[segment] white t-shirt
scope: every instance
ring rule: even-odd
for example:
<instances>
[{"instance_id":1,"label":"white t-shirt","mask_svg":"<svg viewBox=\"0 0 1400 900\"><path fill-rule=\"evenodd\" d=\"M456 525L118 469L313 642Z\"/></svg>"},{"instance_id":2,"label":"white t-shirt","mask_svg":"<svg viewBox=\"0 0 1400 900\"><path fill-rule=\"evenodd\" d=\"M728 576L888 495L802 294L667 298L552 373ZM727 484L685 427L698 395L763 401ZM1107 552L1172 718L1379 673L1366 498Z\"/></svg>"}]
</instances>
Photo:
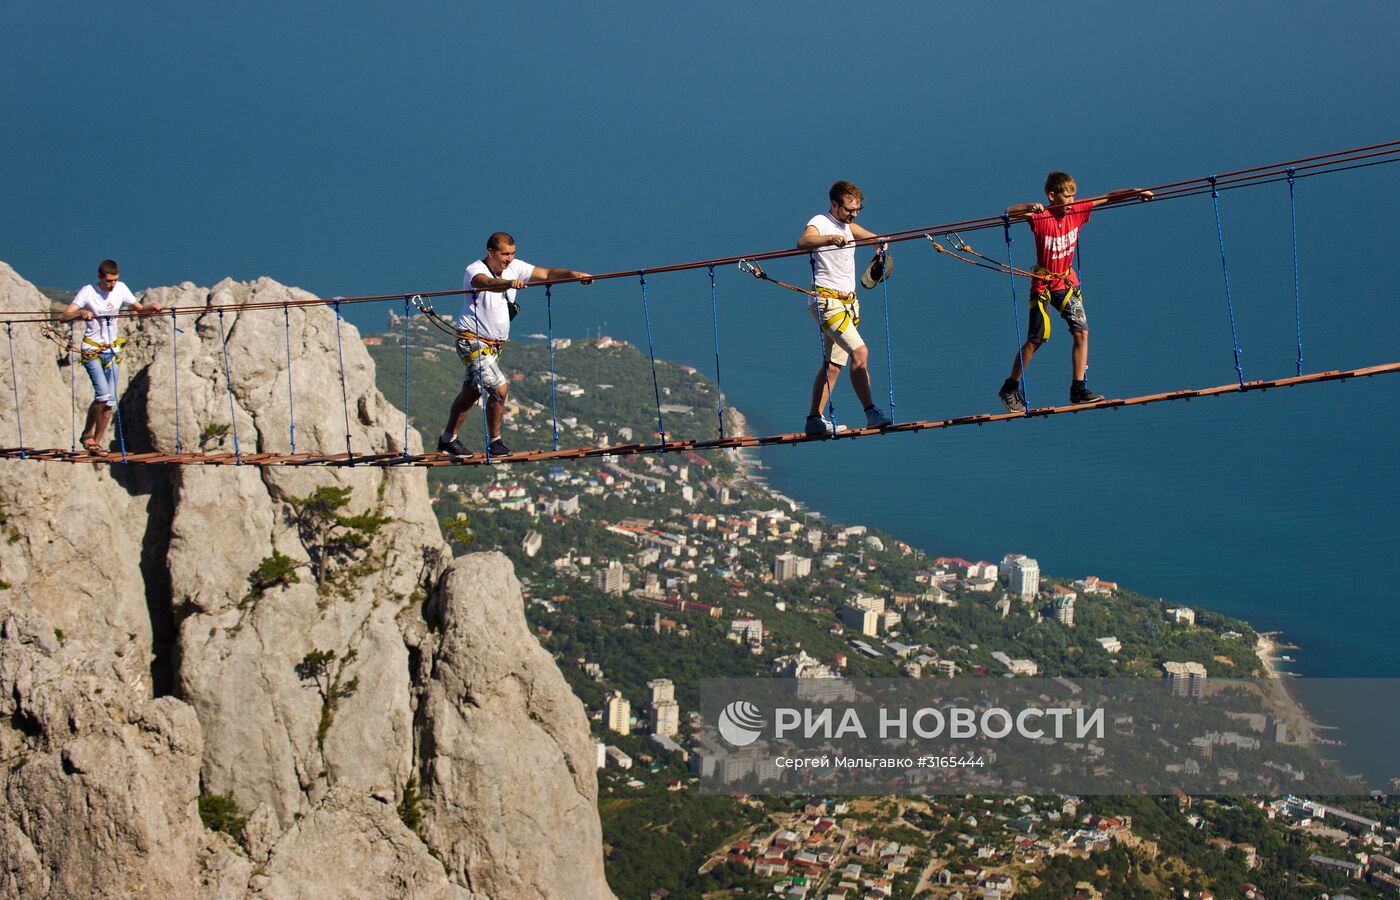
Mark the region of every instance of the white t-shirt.
<instances>
[{"instance_id":1,"label":"white t-shirt","mask_svg":"<svg viewBox=\"0 0 1400 900\"><path fill-rule=\"evenodd\" d=\"M815 216L807 223L807 227L814 227L822 236L843 235L847 240L847 245L842 248L827 246L816 250L813 254L815 261L814 284L819 287L826 287L842 293L854 292L856 283L854 238L850 225L837 222L828 211ZM815 303L815 297L810 302Z\"/></svg>"},{"instance_id":2,"label":"white t-shirt","mask_svg":"<svg viewBox=\"0 0 1400 900\"><path fill-rule=\"evenodd\" d=\"M461 313L456 323L457 328L493 340L508 340L510 321L506 301L514 299L517 292L513 287L502 292L480 291L472 289L472 279L480 273L492 278L498 277L491 273L484 260L475 260L465 268L464 288L468 293ZM534 266L517 258L508 265L499 277L509 280L529 279L534 271Z\"/></svg>"},{"instance_id":3,"label":"white t-shirt","mask_svg":"<svg viewBox=\"0 0 1400 900\"><path fill-rule=\"evenodd\" d=\"M110 291L104 292L95 284L85 285L77 294L72 302L80 309L89 309L96 318L85 322L84 337L102 344L109 344L117 338L117 315L123 305L134 305L137 301L125 284L119 280Z\"/></svg>"}]
</instances>

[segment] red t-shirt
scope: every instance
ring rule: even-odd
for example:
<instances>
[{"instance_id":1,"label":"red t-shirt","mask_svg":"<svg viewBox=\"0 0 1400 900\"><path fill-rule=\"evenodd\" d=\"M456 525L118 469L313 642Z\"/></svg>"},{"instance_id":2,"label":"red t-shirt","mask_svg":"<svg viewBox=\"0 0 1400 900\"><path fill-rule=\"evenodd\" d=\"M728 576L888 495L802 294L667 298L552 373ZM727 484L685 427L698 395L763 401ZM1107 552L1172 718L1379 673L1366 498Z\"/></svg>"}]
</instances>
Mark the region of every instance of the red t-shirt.
<instances>
[{"instance_id":1,"label":"red t-shirt","mask_svg":"<svg viewBox=\"0 0 1400 900\"><path fill-rule=\"evenodd\" d=\"M1058 217L1049 211L1032 215L1028 221L1035 237L1037 264L1052 272L1060 272L1071 269L1074 259L1081 227L1088 222L1093 206L1092 199L1073 203ZM1032 279L1031 292L1033 297L1045 290L1055 291L1067 290L1080 284L1077 274L1071 270L1066 277L1050 279Z\"/></svg>"}]
</instances>

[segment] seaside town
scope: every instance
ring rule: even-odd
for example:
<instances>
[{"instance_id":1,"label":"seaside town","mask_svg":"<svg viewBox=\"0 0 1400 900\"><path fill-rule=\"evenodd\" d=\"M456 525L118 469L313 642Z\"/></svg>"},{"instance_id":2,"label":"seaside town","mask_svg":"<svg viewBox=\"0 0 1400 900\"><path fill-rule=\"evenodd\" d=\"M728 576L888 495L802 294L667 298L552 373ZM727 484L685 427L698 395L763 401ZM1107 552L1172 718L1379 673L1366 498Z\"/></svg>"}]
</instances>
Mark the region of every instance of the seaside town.
<instances>
[{"instance_id":1,"label":"seaside town","mask_svg":"<svg viewBox=\"0 0 1400 900\"><path fill-rule=\"evenodd\" d=\"M732 793L703 794L700 777L713 774L718 749L705 743L695 688L702 677L774 678L1139 677L1158 679L1175 696L1200 697L1215 679L1270 674L1279 651L1271 637L1210 610L1144 597L1098 574L1053 578L1022 547L993 561L931 555L867 526L836 524L767 486L759 462L740 451L611 457L576 462L431 470L431 488L445 534L461 546L502 551L515 562L531 623L593 718L610 881L621 895L685 896L769 893L790 897L1087 897L1176 895L1186 897L1381 896L1398 888L1395 810L1370 797L1307 797L1300 769L1277 765L1277 796L1160 797L984 796L874 798L765 796L740 790L779 773L734 769ZM624 342L603 337L512 346L514 379L506 426L524 447L603 445L657 440L646 358ZM1304 754L1328 739L1278 681L1257 712L1237 717L1237 726L1194 735L1179 764L1198 768L1215 757L1277 748ZM671 435L713 434L721 400L712 383L691 367L659 363L657 390ZM403 373L398 320L385 335L366 338L387 386ZM455 359L421 331L412 339L419 365L444 367ZM743 419L732 408L721 413L731 433L743 433ZM1246 820L1278 840L1250 842ZM1278 877L1307 889L1280 894ZM703 808L705 825L678 826Z\"/></svg>"}]
</instances>

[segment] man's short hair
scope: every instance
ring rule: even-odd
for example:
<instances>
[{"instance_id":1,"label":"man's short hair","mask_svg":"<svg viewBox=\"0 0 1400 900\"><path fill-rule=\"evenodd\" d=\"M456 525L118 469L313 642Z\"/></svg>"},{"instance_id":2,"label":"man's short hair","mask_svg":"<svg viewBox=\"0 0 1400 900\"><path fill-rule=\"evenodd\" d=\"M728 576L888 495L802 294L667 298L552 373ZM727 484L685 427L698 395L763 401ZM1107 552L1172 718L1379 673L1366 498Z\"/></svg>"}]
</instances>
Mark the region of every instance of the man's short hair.
<instances>
[{"instance_id":1,"label":"man's short hair","mask_svg":"<svg viewBox=\"0 0 1400 900\"><path fill-rule=\"evenodd\" d=\"M514 246L516 243L515 239L508 233L499 231L492 234L488 239L486 246L489 251L499 251L508 246Z\"/></svg>"},{"instance_id":2,"label":"man's short hair","mask_svg":"<svg viewBox=\"0 0 1400 900\"><path fill-rule=\"evenodd\" d=\"M839 204L848 198L858 201L863 200L863 193L855 184L844 180L839 180L832 184L829 191L829 198L832 204Z\"/></svg>"},{"instance_id":3,"label":"man's short hair","mask_svg":"<svg viewBox=\"0 0 1400 900\"><path fill-rule=\"evenodd\" d=\"M100 277L109 277L119 275L120 268L117 262L111 259L105 259L98 265L98 273Z\"/></svg>"},{"instance_id":4,"label":"man's short hair","mask_svg":"<svg viewBox=\"0 0 1400 900\"><path fill-rule=\"evenodd\" d=\"M1062 192L1066 187L1077 186L1075 180L1071 175L1061 171L1052 171L1047 177L1045 182L1044 189L1047 194L1054 192Z\"/></svg>"}]
</instances>

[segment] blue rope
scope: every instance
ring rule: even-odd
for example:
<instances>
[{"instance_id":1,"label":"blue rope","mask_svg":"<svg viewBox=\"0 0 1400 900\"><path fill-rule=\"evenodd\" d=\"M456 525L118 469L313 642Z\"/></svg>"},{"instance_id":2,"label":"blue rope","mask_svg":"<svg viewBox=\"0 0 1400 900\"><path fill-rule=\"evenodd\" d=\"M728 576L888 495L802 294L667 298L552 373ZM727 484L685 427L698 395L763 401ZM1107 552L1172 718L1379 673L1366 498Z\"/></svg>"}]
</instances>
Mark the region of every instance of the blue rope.
<instances>
[{"instance_id":1,"label":"blue rope","mask_svg":"<svg viewBox=\"0 0 1400 900\"><path fill-rule=\"evenodd\" d=\"M120 388L120 380L121 368L119 358L114 354L112 365L115 373L112 386L115 404L114 411L117 437L123 464L127 464L127 452L124 437L124 431L120 408L121 393ZM113 335L109 316L108 321L108 327L107 334Z\"/></svg>"},{"instance_id":2,"label":"blue rope","mask_svg":"<svg viewBox=\"0 0 1400 900\"><path fill-rule=\"evenodd\" d=\"M78 360L73 358L74 351L73 349L76 345L75 322L70 321L69 348L70 380L70 450L75 453L77 445L76 428L76 369L79 364Z\"/></svg>"},{"instance_id":3,"label":"blue rope","mask_svg":"<svg viewBox=\"0 0 1400 900\"><path fill-rule=\"evenodd\" d=\"M1296 203L1295 198L1295 169L1291 167L1286 170L1289 192L1294 274L1295 294L1295 322L1297 341L1297 351L1296 374L1301 376L1303 371L1303 350L1301 324L1301 301L1299 259L1297 241Z\"/></svg>"},{"instance_id":4,"label":"blue rope","mask_svg":"<svg viewBox=\"0 0 1400 900\"><path fill-rule=\"evenodd\" d=\"M553 449L557 451L559 447L559 432L557 411L555 355L552 320L552 296L551 285L546 284L547 327L548 352L549 356L551 408L553 428Z\"/></svg>"},{"instance_id":5,"label":"blue rope","mask_svg":"<svg viewBox=\"0 0 1400 900\"><path fill-rule=\"evenodd\" d=\"M725 438L724 419L724 395L720 375L720 350L717 305L717 293L714 264L708 264L708 270L711 293L714 342L715 348L718 431L720 439Z\"/></svg>"},{"instance_id":6,"label":"blue rope","mask_svg":"<svg viewBox=\"0 0 1400 900\"><path fill-rule=\"evenodd\" d=\"M642 295L642 302L648 342L648 346L658 417L658 430L662 447L666 447L666 433L663 422L658 378L652 339L647 292L647 285L644 272L638 271Z\"/></svg>"},{"instance_id":7,"label":"blue rope","mask_svg":"<svg viewBox=\"0 0 1400 900\"><path fill-rule=\"evenodd\" d=\"M183 451L180 435L179 418L178 359L176 334L181 332L176 323L176 312L174 308L170 310L172 329L172 389L174 400L174 421L175 434L174 447L177 454Z\"/></svg>"},{"instance_id":8,"label":"blue rope","mask_svg":"<svg viewBox=\"0 0 1400 900\"><path fill-rule=\"evenodd\" d=\"M404 437L402 449L402 455L406 460L409 456L409 425L410 421L409 408L409 318L411 314L410 299L407 295L404 299L404 324L403 328L404 360Z\"/></svg>"},{"instance_id":9,"label":"blue rope","mask_svg":"<svg viewBox=\"0 0 1400 900\"><path fill-rule=\"evenodd\" d=\"M12 374L12 386L14 393L14 397L20 454L21 459L27 458L27 452L24 446L19 398L17 373L14 354L11 323L7 320L6 327Z\"/></svg>"},{"instance_id":10,"label":"blue rope","mask_svg":"<svg viewBox=\"0 0 1400 900\"><path fill-rule=\"evenodd\" d=\"M242 465L241 454L238 436L231 375L224 324L224 311L221 307L218 311L222 352L224 362L226 385L229 403L231 425L236 465Z\"/></svg>"},{"instance_id":11,"label":"blue rope","mask_svg":"<svg viewBox=\"0 0 1400 900\"><path fill-rule=\"evenodd\" d=\"M1218 191L1216 186L1217 176L1211 176L1207 179L1211 185L1211 193L1213 204L1223 271L1225 291L1230 322L1234 362L1240 387L1244 387L1244 377L1240 357L1242 352L1238 344L1235 320L1224 245Z\"/></svg>"},{"instance_id":12,"label":"blue rope","mask_svg":"<svg viewBox=\"0 0 1400 900\"><path fill-rule=\"evenodd\" d=\"M820 311L819 309L817 326L821 363L820 373L822 378L827 380L828 387L827 394L827 413L831 426L831 433L834 438L837 432L834 402L835 384L830 382L825 338L820 320ZM811 271L811 283L815 291L816 261L815 251L809 251L809 264Z\"/></svg>"},{"instance_id":13,"label":"blue rope","mask_svg":"<svg viewBox=\"0 0 1400 900\"><path fill-rule=\"evenodd\" d=\"M888 394L889 398L889 417L893 420L895 416L895 408L894 383L892 359L892 342L888 294L888 276L880 282L882 287L886 338ZM887 251L883 244L878 251L884 265L884 271L888 271Z\"/></svg>"},{"instance_id":14,"label":"blue rope","mask_svg":"<svg viewBox=\"0 0 1400 900\"><path fill-rule=\"evenodd\" d=\"M1022 332L1019 326L1019 311L1016 284L1016 277L1013 270L1012 241L1010 230L1010 216L1003 214L1001 218L1003 222L1005 244L1007 249L1008 269L1013 316L1015 356L1017 367L1021 369L1020 382L1023 403L1026 408L1025 414L1029 414L1030 406L1025 365L1022 355Z\"/></svg>"},{"instance_id":15,"label":"blue rope","mask_svg":"<svg viewBox=\"0 0 1400 900\"><path fill-rule=\"evenodd\" d=\"M284 298L284 329L287 363L288 383L289 421L289 432L290 452L296 454L295 435L295 418L293 384L293 368L290 338L290 330L288 304L288 300Z\"/></svg>"},{"instance_id":16,"label":"blue rope","mask_svg":"<svg viewBox=\"0 0 1400 900\"><path fill-rule=\"evenodd\" d=\"M351 447L350 426L348 408L348 392L346 384L341 335L341 320L340 299L336 298L333 302L336 319L336 326L337 346L341 384L342 388L343 410L348 463L354 465L353 451Z\"/></svg>"}]
</instances>

